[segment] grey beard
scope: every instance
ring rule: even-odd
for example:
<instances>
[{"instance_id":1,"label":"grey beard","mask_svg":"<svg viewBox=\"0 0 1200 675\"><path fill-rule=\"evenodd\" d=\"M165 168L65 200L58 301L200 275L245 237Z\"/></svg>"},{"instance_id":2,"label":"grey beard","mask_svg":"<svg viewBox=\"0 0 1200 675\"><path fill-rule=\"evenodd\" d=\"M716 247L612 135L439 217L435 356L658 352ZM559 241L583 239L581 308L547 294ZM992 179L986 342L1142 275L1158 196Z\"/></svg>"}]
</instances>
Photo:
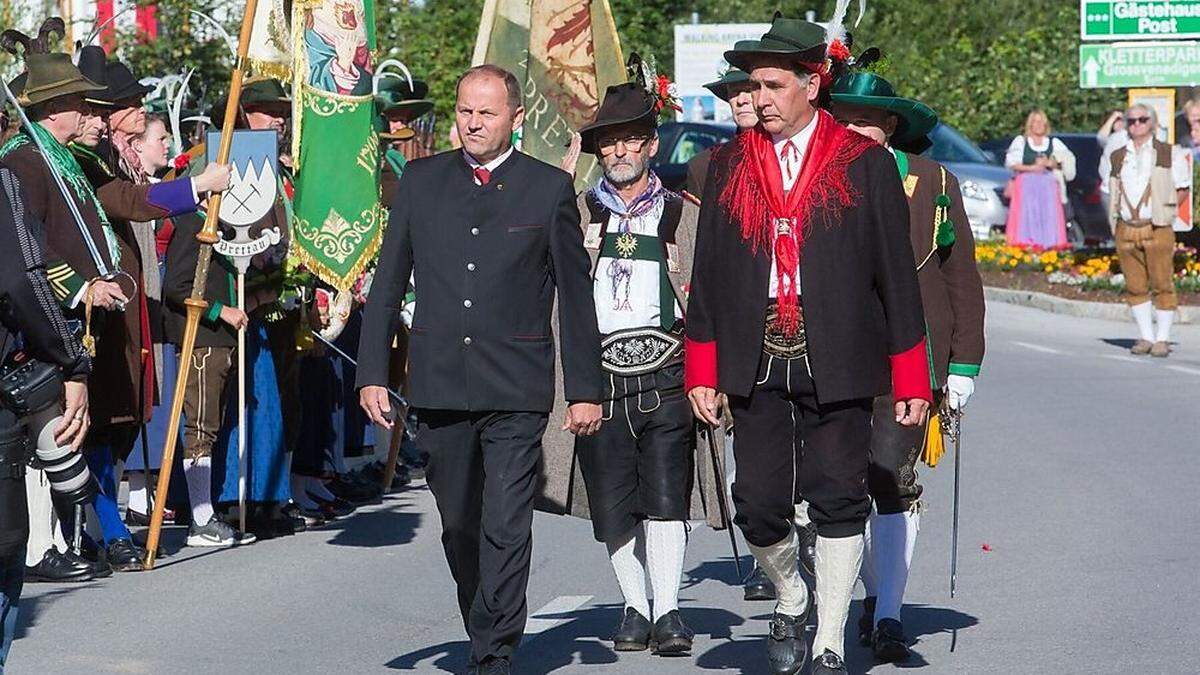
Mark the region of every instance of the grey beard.
<instances>
[{"instance_id":1,"label":"grey beard","mask_svg":"<svg viewBox=\"0 0 1200 675\"><path fill-rule=\"evenodd\" d=\"M636 182L646 175L648 168L646 163L615 166L615 170L605 167L604 172L605 178L615 187L622 188L630 185Z\"/></svg>"}]
</instances>

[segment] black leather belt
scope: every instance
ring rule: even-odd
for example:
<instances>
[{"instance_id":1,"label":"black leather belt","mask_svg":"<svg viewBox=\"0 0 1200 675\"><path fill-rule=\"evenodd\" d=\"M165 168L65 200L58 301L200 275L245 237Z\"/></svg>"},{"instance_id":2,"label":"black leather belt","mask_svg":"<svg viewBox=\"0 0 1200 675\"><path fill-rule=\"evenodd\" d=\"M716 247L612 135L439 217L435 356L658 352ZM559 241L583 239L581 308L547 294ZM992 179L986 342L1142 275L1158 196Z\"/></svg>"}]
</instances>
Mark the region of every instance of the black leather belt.
<instances>
[{"instance_id":1,"label":"black leather belt","mask_svg":"<svg viewBox=\"0 0 1200 675\"><path fill-rule=\"evenodd\" d=\"M625 377L629 377L649 374L677 361L682 357L683 345L682 334L666 332L659 328L642 327L616 331L605 337L601 344L601 355L602 367L606 372Z\"/></svg>"},{"instance_id":2,"label":"black leather belt","mask_svg":"<svg viewBox=\"0 0 1200 675\"><path fill-rule=\"evenodd\" d=\"M799 316L797 329L792 333L785 333L779 324L779 316L777 304L772 303L767 307L766 322L763 343L763 352L776 358L789 359L797 359L807 355L807 343L803 310L798 308Z\"/></svg>"}]
</instances>

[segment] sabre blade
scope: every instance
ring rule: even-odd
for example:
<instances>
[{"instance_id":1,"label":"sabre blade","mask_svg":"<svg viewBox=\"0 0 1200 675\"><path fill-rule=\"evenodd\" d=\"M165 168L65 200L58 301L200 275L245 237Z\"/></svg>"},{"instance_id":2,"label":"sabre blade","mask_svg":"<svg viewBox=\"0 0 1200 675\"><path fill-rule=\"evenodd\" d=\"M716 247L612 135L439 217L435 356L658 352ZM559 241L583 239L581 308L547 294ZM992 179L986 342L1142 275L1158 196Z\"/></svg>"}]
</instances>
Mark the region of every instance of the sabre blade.
<instances>
[{"instance_id":1,"label":"sabre blade","mask_svg":"<svg viewBox=\"0 0 1200 675\"><path fill-rule=\"evenodd\" d=\"M951 435L954 446L954 468L953 491L951 567L950 578L950 597L954 598L956 593L959 531L960 496L961 442L961 425L962 411L951 411Z\"/></svg>"}]
</instances>

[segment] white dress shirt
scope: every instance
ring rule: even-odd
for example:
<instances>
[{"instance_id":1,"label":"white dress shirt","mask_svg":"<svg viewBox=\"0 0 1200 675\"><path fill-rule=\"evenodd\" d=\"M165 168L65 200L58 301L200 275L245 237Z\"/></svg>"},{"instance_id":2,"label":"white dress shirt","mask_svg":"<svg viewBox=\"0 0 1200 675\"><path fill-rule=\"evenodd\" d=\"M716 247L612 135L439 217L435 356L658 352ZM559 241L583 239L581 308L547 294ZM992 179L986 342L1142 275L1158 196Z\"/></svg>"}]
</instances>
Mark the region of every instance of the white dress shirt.
<instances>
[{"instance_id":1,"label":"white dress shirt","mask_svg":"<svg viewBox=\"0 0 1200 675\"><path fill-rule=\"evenodd\" d=\"M784 193L789 192L797 181L817 123L818 111L813 116L809 123L797 133L789 137L772 135L775 152L779 162L782 178ZM769 298L777 298L779 294L776 260L772 251L772 263L769 278Z\"/></svg>"},{"instance_id":2,"label":"white dress shirt","mask_svg":"<svg viewBox=\"0 0 1200 675\"><path fill-rule=\"evenodd\" d=\"M511 156L515 149L512 145L508 150L486 164L482 164L464 149L463 155L470 168L474 171L475 169L482 168L489 172L492 172L507 160ZM478 186L480 183L476 177L475 182Z\"/></svg>"},{"instance_id":3,"label":"white dress shirt","mask_svg":"<svg viewBox=\"0 0 1200 675\"><path fill-rule=\"evenodd\" d=\"M1120 216L1126 220L1148 220L1152 218L1152 206L1149 199L1143 204L1136 215L1130 212L1130 206L1137 206L1149 185L1156 163L1156 154L1152 141L1147 139L1138 150L1131 139L1125 145L1127 152L1119 176L1126 197L1120 202ZM1171 169L1173 181L1176 188L1186 188L1191 180L1186 161L1181 161L1173 152ZM1116 194L1111 198L1120 198Z\"/></svg>"}]
</instances>

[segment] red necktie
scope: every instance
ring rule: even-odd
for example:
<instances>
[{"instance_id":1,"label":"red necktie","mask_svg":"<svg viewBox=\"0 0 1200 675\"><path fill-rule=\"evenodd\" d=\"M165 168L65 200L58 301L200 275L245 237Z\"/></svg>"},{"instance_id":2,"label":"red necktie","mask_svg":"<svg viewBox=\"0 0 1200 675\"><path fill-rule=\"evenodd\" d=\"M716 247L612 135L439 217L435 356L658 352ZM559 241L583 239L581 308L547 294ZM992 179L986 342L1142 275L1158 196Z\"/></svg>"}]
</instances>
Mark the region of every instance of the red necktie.
<instances>
[{"instance_id":1,"label":"red necktie","mask_svg":"<svg viewBox=\"0 0 1200 675\"><path fill-rule=\"evenodd\" d=\"M487 185L490 180L490 171L482 166L474 169L474 176L480 185Z\"/></svg>"},{"instance_id":2,"label":"red necktie","mask_svg":"<svg viewBox=\"0 0 1200 675\"><path fill-rule=\"evenodd\" d=\"M795 144L789 139L783 147L781 153L781 163L786 165L787 178L790 180L794 179L794 171L796 166L799 162L799 151Z\"/></svg>"}]
</instances>

